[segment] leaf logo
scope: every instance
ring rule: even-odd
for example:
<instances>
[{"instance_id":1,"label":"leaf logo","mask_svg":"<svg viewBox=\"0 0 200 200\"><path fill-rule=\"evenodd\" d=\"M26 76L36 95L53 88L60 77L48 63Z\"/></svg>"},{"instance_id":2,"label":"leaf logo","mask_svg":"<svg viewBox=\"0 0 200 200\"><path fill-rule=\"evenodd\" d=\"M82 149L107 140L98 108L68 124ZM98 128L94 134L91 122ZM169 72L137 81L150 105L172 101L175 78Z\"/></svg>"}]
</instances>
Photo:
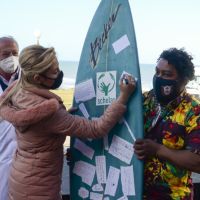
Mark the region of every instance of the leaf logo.
<instances>
[{"instance_id":1,"label":"leaf logo","mask_svg":"<svg viewBox=\"0 0 200 200\"><path fill-rule=\"evenodd\" d=\"M115 78L112 73L109 73L110 79L108 79L110 80L106 79L106 77L105 73L104 73L100 75L98 79L98 84L97 86L100 91L106 96L108 96L108 95L113 89L115 85Z\"/></svg>"}]
</instances>

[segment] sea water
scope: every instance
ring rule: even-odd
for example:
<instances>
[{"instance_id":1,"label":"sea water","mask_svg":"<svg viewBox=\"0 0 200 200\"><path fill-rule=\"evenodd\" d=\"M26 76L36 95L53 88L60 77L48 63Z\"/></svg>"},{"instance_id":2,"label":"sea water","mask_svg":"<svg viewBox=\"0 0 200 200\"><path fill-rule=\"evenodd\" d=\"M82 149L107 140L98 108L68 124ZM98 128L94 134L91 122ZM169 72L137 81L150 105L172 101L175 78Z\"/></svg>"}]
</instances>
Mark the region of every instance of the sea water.
<instances>
[{"instance_id":1,"label":"sea water","mask_svg":"<svg viewBox=\"0 0 200 200\"><path fill-rule=\"evenodd\" d=\"M64 73L64 77L63 82L60 88L65 89L72 88L75 86L76 72L77 74L78 64L80 64L76 61L59 61L60 67L60 68ZM142 89L143 91L147 91L151 89L152 87L152 81L155 70L155 65L153 64L140 64L140 71L141 77Z\"/></svg>"}]
</instances>

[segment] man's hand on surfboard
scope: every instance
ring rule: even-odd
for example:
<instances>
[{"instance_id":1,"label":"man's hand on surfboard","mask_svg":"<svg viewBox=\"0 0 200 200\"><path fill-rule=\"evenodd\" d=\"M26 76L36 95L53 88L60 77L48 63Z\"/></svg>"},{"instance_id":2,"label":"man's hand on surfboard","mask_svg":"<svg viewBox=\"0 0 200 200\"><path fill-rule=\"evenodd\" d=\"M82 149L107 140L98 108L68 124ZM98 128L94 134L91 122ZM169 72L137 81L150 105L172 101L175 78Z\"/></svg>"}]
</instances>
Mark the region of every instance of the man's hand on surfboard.
<instances>
[{"instance_id":1,"label":"man's hand on surfboard","mask_svg":"<svg viewBox=\"0 0 200 200\"><path fill-rule=\"evenodd\" d=\"M143 160L151 156L157 156L158 152L162 145L157 143L154 141L150 139L137 139L134 144L134 152L137 157L139 160Z\"/></svg>"}]
</instances>

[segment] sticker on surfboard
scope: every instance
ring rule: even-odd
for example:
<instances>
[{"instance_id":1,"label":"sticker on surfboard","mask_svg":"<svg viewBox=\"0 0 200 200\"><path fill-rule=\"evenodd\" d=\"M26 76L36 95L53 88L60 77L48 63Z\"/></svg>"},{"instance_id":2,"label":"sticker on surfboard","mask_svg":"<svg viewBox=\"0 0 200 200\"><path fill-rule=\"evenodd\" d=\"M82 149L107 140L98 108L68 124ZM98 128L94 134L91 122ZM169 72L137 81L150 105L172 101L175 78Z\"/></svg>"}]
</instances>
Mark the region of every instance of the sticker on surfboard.
<instances>
[{"instance_id":1,"label":"sticker on surfboard","mask_svg":"<svg viewBox=\"0 0 200 200\"><path fill-rule=\"evenodd\" d=\"M101 72L97 73L96 84L96 104L97 106L102 105L108 105L112 103L116 98L116 71L109 71L107 72Z\"/></svg>"}]
</instances>

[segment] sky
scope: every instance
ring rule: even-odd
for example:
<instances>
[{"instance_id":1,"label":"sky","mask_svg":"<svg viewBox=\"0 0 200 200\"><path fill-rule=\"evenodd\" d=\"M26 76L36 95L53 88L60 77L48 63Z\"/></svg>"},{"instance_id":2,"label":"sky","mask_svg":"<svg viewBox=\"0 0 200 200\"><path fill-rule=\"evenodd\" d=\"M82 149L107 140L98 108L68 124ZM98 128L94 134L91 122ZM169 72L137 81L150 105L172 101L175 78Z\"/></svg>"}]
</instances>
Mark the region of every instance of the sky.
<instances>
[{"instance_id":1,"label":"sky","mask_svg":"<svg viewBox=\"0 0 200 200\"><path fill-rule=\"evenodd\" d=\"M19 42L20 50L29 45L36 43L36 38L34 32L41 31L40 44L46 47L52 46L55 47L59 60L79 61L82 48L90 23L100 0L0 0L0 36L11 35ZM193 56L195 65L200 65L200 0L128 0L131 8L136 34L139 58L140 63L154 64L160 54L163 50L171 47L184 48Z\"/></svg>"}]
</instances>

